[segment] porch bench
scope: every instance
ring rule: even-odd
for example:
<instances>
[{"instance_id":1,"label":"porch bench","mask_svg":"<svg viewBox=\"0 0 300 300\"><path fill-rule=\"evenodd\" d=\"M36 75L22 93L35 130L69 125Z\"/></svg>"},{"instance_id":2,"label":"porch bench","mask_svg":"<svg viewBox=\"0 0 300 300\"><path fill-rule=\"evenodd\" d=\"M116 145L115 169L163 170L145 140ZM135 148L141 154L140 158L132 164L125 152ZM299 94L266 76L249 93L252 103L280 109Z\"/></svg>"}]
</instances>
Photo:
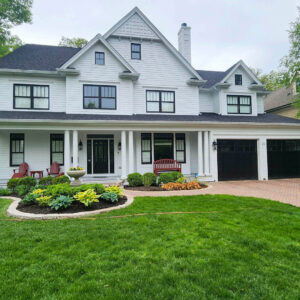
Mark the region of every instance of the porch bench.
<instances>
[{"instance_id":1,"label":"porch bench","mask_svg":"<svg viewBox=\"0 0 300 300\"><path fill-rule=\"evenodd\" d=\"M154 173L158 176L160 172L174 171L178 171L181 172L181 163L177 162L176 160L170 159L159 159L161 160L154 161L153 165L154 171Z\"/></svg>"}]
</instances>

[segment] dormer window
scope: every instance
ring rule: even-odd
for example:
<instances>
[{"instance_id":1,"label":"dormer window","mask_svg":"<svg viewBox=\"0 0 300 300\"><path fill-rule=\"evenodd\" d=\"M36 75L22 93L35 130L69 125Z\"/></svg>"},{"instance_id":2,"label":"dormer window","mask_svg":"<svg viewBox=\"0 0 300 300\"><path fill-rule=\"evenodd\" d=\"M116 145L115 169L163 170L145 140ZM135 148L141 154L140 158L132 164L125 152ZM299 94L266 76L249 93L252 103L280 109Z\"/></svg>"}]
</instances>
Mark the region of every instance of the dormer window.
<instances>
[{"instance_id":1,"label":"dormer window","mask_svg":"<svg viewBox=\"0 0 300 300\"><path fill-rule=\"evenodd\" d=\"M133 43L131 43L131 59L141 60L141 44Z\"/></svg>"},{"instance_id":2,"label":"dormer window","mask_svg":"<svg viewBox=\"0 0 300 300\"><path fill-rule=\"evenodd\" d=\"M240 74L235 74L235 85L242 85L242 75Z\"/></svg>"},{"instance_id":3,"label":"dormer window","mask_svg":"<svg viewBox=\"0 0 300 300\"><path fill-rule=\"evenodd\" d=\"M100 65L104 65L105 63L105 53L103 52L95 52L95 64Z\"/></svg>"},{"instance_id":4,"label":"dormer window","mask_svg":"<svg viewBox=\"0 0 300 300\"><path fill-rule=\"evenodd\" d=\"M227 113L230 114L251 114L252 110L251 105L251 97L249 96L242 96L232 95L228 95L227 98Z\"/></svg>"}]
</instances>

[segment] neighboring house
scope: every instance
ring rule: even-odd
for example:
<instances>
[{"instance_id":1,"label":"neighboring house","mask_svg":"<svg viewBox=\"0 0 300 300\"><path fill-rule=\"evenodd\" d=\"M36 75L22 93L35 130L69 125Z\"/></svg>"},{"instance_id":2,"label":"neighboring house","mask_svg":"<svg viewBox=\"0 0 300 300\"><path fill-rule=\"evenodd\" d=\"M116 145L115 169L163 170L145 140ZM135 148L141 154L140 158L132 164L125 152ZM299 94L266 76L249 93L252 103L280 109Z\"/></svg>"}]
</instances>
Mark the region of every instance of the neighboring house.
<instances>
[{"instance_id":1,"label":"neighboring house","mask_svg":"<svg viewBox=\"0 0 300 300\"><path fill-rule=\"evenodd\" d=\"M293 118L297 118L298 109L293 105L295 97L297 96L300 91L300 82L295 82L288 88L284 87L277 90L273 92L266 96L264 103L264 107L266 112L268 113L272 113L284 116Z\"/></svg>"},{"instance_id":2,"label":"neighboring house","mask_svg":"<svg viewBox=\"0 0 300 300\"><path fill-rule=\"evenodd\" d=\"M0 60L0 179L5 180L12 176L14 168L25 160L32 170L45 170L54 161L59 162L64 170L79 165L87 169L86 178L105 177L125 178L129 172L153 172L153 161L163 158L173 158L182 163L182 173L197 175L203 180L254 179L264 180L270 178L299 176L300 153L300 120L264 113L264 98L267 93L260 82L243 61L239 61L224 72L197 70L191 66L191 29L184 23L178 32L179 52L169 42L138 8L134 8L103 36L97 34L83 49L37 45L25 45Z\"/></svg>"}]
</instances>

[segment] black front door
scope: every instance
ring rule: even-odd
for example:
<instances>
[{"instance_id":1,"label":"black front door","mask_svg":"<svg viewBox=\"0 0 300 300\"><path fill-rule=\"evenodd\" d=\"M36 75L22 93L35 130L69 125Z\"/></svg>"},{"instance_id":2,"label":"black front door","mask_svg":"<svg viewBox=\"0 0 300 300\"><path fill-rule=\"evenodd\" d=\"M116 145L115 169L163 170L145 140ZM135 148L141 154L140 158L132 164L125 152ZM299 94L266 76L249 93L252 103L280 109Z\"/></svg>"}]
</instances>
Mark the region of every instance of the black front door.
<instances>
[{"instance_id":1,"label":"black front door","mask_svg":"<svg viewBox=\"0 0 300 300\"><path fill-rule=\"evenodd\" d=\"M257 140L217 140L218 156L218 180L235 180L256 179L258 178L257 155Z\"/></svg>"},{"instance_id":2,"label":"black front door","mask_svg":"<svg viewBox=\"0 0 300 300\"><path fill-rule=\"evenodd\" d=\"M300 177L300 140L267 140L268 165L268 175L270 179L279 178L285 178Z\"/></svg>"},{"instance_id":3,"label":"black front door","mask_svg":"<svg viewBox=\"0 0 300 300\"><path fill-rule=\"evenodd\" d=\"M109 164L108 157L108 140L94 140L93 143L93 170L95 174L100 173L98 174L104 173L108 173L108 162Z\"/></svg>"}]
</instances>

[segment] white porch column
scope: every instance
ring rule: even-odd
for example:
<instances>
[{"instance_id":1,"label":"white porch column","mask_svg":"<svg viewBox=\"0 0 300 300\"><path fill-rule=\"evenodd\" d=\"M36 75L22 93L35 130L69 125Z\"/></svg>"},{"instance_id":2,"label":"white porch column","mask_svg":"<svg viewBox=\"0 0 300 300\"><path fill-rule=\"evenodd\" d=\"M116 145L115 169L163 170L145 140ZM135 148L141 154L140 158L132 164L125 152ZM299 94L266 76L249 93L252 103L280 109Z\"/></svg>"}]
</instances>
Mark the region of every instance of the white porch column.
<instances>
[{"instance_id":1,"label":"white porch column","mask_svg":"<svg viewBox=\"0 0 300 300\"><path fill-rule=\"evenodd\" d=\"M209 175L209 151L208 153L209 149L209 140L208 131L204 131L204 173L206 176Z\"/></svg>"},{"instance_id":2,"label":"white porch column","mask_svg":"<svg viewBox=\"0 0 300 300\"><path fill-rule=\"evenodd\" d=\"M198 176L203 176L203 146L202 135L202 131L198 131Z\"/></svg>"},{"instance_id":3,"label":"white porch column","mask_svg":"<svg viewBox=\"0 0 300 300\"><path fill-rule=\"evenodd\" d=\"M78 167L78 132L79 131L75 130L73 132L73 167Z\"/></svg>"},{"instance_id":4,"label":"white porch column","mask_svg":"<svg viewBox=\"0 0 300 300\"><path fill-rule=\"evenodd\" d=\"M257 146L258 164L258 179L261 180L268 180L268 170L267 151L267 139L264 137L260 137L258 140Z\"/></svg>"},{"instance_id":5,"label":"white porch column","mask_svg":"<svg viewBox=\"0 0 300 300\"><path fill-rule=\"evenodd\" d=\"M126 179L127 175L127 170L126 159L126 146L127 148L126 141L126 131L123 130L121 133L121 158L122 174L121 178L124 179Z\"/></svg>"},{"instance_id":6,"label":"white porch column","mask_svg":"<svg viewBox=\"0 0 300 300\"><path fill-rule=\"evenodd\" d=\"M71 159L70 150L70 132L69 130L65 130L64 135L64 169L65 175L68 170L69 170L70 166L70 157Z\"/></svg>"},{"instance_id":7,"label":"white porch column","mask_svg":"<svg viewBox=\"0 0 300 300\"><path fill-rule=\"evenodd\" d=\"M129 151L129 173L133 173L134 171L134 152L133 135L133 131L129 131L129 141L128 139L129 145L128 149Z\"/></svg>"}]
</instances>

